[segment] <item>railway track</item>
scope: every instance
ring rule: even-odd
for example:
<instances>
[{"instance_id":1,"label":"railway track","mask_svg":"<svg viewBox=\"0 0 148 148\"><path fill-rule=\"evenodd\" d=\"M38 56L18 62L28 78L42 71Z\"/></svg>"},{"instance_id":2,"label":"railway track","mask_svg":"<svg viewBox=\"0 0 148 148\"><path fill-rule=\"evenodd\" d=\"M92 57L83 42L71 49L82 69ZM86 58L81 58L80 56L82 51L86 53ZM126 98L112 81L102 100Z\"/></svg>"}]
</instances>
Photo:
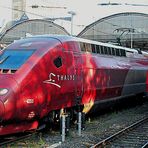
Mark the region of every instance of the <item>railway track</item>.
<instances>
[{"instance_id":1,"label":"railway track","mask_svg":"<svg viewBox=\"0 0 148 148\"><path fill-rule=\"evenodd\" d=\"M105 139L104 139L98 143L92 146L91 148L103 148L101 147L110 148L134 148L147 148L148 146L148 117L146 117L133 124L114 134L110 136Z\"/></svg>"},{"instance_id":2,"label":"railway track","mask_svg":"<svg viewBox=\"0 0 148 148\"><path fill-rule=\"evenodd\" d=\"M148 102L143 103L145 104L139 105L125 109L121 109L120 111L116 112L111 112L97 117L91 118L91 120L86 122L86 129L82 132L82 136L80 138L78 135L75 126L72 126L70 130L69 136L66 137L66 141L63 143L59 143L61 140L61 136L57 130L55 131L49 130L47 129L43 132L34 135L29 137L28 139L22 138L21 143L20 141L16 142L11 141L8 147L47 147L54 148L52 147L65 148L87 148L93 146L99 141L117 132L134 123L135 122L139 121L144 118L147 117L148 113ZM144 143L137 148L144 146L143 148L147 147L146 146L146 141L144 141ZM129 148L129 146L117 146L115 147L122 148ZM97 146L100 147L111 147L111 145L100 145L102 146ZM122 136L122 134L120 135L119 133L118 137ZM142 132L141 130L141 134L143 134ZM144 136L148 136L148 132L147 135ZM132 144L132 148L134 147ZM109 144L108 141L107 144ZM141 137L140 140L142 139Z\"/></svg>"},{"instance_id":3,"label":"railway track","mask_svg":"<svg viewBox=\"0 0 148 148\"><path fill-rule=\"evenodd\" d=\"M6 146L5 145L13 143L19 141L23 140L30 137L34 134L36 133L21 133L23 134L18 134L10 136L2 137L0 137L0 147L2 146Z\"/></svg>"}]
</instances>

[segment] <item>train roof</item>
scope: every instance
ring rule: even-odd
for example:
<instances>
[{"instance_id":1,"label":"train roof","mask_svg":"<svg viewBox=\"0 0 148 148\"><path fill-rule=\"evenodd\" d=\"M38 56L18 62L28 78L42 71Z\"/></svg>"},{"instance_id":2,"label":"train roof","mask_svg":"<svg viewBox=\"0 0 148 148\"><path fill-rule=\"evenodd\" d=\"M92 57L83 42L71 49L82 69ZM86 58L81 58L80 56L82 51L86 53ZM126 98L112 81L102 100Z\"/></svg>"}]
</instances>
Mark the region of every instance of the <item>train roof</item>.
<instances>
[{"instance_id":1,"label":"train roof","mask_svg":"<svg viewBox=\"0 0 148 148\"><path fill-rule=\"evenodd\" d=\"M131 52L138 52L138 49L124 47L115 45L109 43L105 43L91 40L80 38L67 35L36 35L38 36L33 36L30 38L54 38L60 40L61 42L72 41L82 42L87 43L99 45L109 47L121 49ZM148 54L147 52L142 52L142 54L145 53L144 54L148 55Z\"/></svg>"},{"instance_id":2,"label":"train roof","mask_svg":"<svg viewBox=\"0 0 148 148\"><path fill-rule=\"evenodd\" d=\"M37 35L25 38L25 39L18 40L18 42L24 42L26 39L28 43L29 38L30 39L46 39L48 42L48 39L56 39L60 41L60 42L64 42L71 41L80 42L92 44L103 46L109 47L112 48L120 49L124 50L128 52L137 53L139 53L147 57L148 57L148 52L142 51L141 51L138 49L129 48L115 45L107 43L100 42L86 39L75 37L67 35L51 35L53 34L49 35L50 34L46 35ZM9 47L11 45L10 43Z\"/></svg>"}]
</instances>

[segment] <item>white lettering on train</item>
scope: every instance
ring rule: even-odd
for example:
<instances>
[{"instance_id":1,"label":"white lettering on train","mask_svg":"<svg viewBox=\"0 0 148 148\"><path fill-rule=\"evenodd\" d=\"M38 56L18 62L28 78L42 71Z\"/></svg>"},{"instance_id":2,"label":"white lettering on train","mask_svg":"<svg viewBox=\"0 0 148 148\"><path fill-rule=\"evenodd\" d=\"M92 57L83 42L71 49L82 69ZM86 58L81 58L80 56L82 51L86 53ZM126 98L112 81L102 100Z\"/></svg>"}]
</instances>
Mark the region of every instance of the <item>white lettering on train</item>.
<instances>
[{"instance_id":1,"label":"white lettering on train","mask_svg":"<svg viewBox=\"0 0 148 148\"><path fill-rule=\"evenodd\" d=\"M44 83L51 84L56 86L60 88L62 87L57 83L55 82L58 81L56 82L61 81L74 81L76 76L74 75L57 75L53 73L50 73L49 75L49 79L42 82Z\"/></svg>"}]
</instances>

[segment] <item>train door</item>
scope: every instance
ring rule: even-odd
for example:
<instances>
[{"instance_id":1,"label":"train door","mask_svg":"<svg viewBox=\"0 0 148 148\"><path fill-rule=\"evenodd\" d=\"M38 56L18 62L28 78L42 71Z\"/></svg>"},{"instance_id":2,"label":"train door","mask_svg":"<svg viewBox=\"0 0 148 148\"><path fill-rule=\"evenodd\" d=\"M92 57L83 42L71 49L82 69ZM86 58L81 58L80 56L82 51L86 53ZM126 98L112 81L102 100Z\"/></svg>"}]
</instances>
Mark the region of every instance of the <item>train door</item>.
<instances>
[{"instance_id":1,"label":"train door","mask_svg":"<svg viewBox=\"0 0 148 148\"><path fill-rule=\"evenodd\" d=\"M47 67L48 74L43 82L45 87L47 99L47 107L51 110L53 110L61 108L61 106L66 106L67 96L65 95L67 92L68 86L67 81L68 83L67 68L66 59L65 55L63 51L62 45L59 41L59 44L51 49L48 55Z\"/></svg>"},{"instance_id":2,"label":"train door","mask_svg":"<svg viewBox=\"0 0 148 148\"><path fill-rule=\"evenodd\" d=\"M50 52L50 62L52 62L48 65L50 66L49 73L49 78L46 80L44 82L46 86L47 93L49 102L49 105L48 105L51 110L70 107L75 105L75 93L76 83L75 85L76 73L74 63L74 61L73 52L66 51L63 47L61 43L57 48L57 46L53 49Z\"/></svg>"},{"instance_id":3,"label":"train door","mask_svg":"<svg viewBox=\"0 0 148 148\"><path fill-rule=\"evenodd\" d=\"M83 93L83 76L82 63L82 59L80 55L76 55L74 56L75 62L75 105L80 105L82 101Z\"/></svg>"}]
</instances>

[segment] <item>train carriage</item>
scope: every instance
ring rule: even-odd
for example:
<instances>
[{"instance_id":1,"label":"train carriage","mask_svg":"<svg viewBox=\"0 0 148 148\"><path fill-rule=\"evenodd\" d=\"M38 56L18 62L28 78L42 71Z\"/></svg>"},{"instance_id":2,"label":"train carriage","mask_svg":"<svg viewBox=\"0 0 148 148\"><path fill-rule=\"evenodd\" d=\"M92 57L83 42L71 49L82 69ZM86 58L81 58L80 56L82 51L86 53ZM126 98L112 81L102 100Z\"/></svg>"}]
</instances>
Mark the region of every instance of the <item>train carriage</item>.
<instances>
[{"instance_id":1,"label":"train carriage","mask_svg":"<svg viewBox=\"0 0 148 148\"><path fill-rule=\"evenodd\" d=\"M41 36L36 36L24 39L11 44L6 48L0 51L0 120L0 135L3 135L37 129L45 121L54 119L60 116L60 111L63 109L70 111L71 115L77 112L77 108L81 108L83 112L87 113L92 109L94 105L102 103L138 95L147 96L148 92L148 53L137 50L94 41L87 40L69 36L62 36L45 35Z\"/></svg>"}]
</instances>

